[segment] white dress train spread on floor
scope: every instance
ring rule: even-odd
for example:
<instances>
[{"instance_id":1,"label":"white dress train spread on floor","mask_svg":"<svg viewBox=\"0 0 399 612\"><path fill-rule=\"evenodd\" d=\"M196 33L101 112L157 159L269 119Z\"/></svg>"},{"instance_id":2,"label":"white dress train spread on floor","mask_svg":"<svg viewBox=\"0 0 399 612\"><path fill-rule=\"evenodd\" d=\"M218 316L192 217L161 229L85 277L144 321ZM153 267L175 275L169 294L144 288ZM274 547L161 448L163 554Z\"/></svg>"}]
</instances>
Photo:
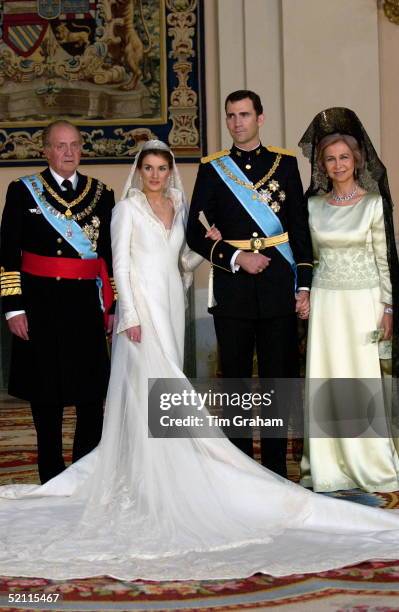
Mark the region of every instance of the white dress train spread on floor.
<instances>
[{"instance_id":1,"label":"white dress train spread on floor","mask_svg":"<svg viewBox=\"0 0 399 612\"><path fill-rule=\"evenodd\" d=\"M273 474L244 455L226 439L152 439L147 435L147 377L182 377L184 292L179 266L184 240L184 212L179 191L173 192L175 216L170 234L154 215L141 192L134 191L116 207L113 220L115 276L120 295L118 332L138 323L142 325L142 343L133 343L121 332L114 338L112 374L107 399L103 439L96 450L44 485L13 485L0 488L0 574L63 579L107 574L122 579L197 579L246 577L258 572L280 575L326 570L372 558L399 558L399 516L394 512L379 510L314 494ZM189 265L193 255L185 251L182 259Z\"/></svg>"}]
</instances>

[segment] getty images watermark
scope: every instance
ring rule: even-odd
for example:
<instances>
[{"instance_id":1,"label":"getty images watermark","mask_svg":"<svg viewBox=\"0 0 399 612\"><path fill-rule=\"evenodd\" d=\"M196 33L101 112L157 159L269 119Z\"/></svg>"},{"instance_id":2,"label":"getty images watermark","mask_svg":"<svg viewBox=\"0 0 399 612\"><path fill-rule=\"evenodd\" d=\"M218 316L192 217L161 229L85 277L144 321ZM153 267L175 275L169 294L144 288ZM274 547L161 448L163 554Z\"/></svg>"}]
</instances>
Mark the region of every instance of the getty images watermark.
<instances>
[{"instance_id":1,"label":"getty images watermark","mask_svg":"<svg viewBox=\"0 0 399 612\"><path fill-rule=\"evenodd\" d=\"M202 416L195 414L188 414L184 416L174 416L166 414L160 416L160 424L164 427L200 427L204 426L224 428L229 427L269 427L284 428L284 422L283 418L276 418L258 415L250 416L245 412L252 412L252 408L268 408L272 406L274 389L264 393L254 392L225 392L209 390L205 392L197 391L193 388L189 390L185 389L181 392L163 392L160 396L160 410L169 411L175 409L190 409L194 407ZM231 412L237 408L242 409L242 413L222 417L208 411L216 408Z\"/></svg>"},{"instance_id":2,"label":"getty images watermark","mask_svg":"<svg viewBox=\"0 0 399 612\"><path fill-rule=\"evenodd\" d=\"M283 393L278 392L279 384L271 380L247 379L194 379L190 381L183 379L157 379L149 382L149 406L148 419L150 435L154 437L217 437L226 435L233 438L252 437L254 428L260 429L264 437L285 437L288 424L288 415L285 407L294 402L282 402Z\"/></svg>"},{"instance_id":3,"label":"getty images watermark","mask_svg":"<svg viewBox=\"0 0 399 612\"><path fill-rule=\"evenodd\" d=\"M380 379L280 379L192 379L180 378L176 379L149 379L148 426L150 436L165 438L197 437L208 438L227 436L231 438L252 437L256 431L261 437L278 438L289 436L294 438L311 437L324 438L399 437L399 409L396 401L391 401L393 393L397 393L390 380ZM389 412L387 406L395 408Z\"/></svg>"}]
</instances>

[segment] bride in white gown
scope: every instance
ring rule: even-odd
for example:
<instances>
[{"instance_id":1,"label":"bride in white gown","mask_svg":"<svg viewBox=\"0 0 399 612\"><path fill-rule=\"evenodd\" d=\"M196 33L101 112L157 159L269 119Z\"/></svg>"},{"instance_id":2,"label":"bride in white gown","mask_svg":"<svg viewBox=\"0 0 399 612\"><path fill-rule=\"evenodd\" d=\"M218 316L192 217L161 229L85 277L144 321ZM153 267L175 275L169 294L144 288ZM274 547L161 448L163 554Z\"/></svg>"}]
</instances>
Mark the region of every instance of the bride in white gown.
<instances>
[{"instance_id":1,"label":"bride in white gown","mask_svg":"<svg viewBox=\"0 0 399 612\"><path fill-rule=\"evenodd\" d=\"M0 488L0 574L63 579L107 574L122 579L172 580L246 577L258 572L280 575L326 570L373 558L398 559L399 516L393 512L375 509L314 494L274 474L250 459L224 438L155 439L148 436L147 419L148 377L182 378L184 293L180 270L183 263L186 275L199 259L183 247L186 208L175 164L162 172L176 182L163 200L155 198L157 178L146 195L137 187L150 151L168 167L168 147L158 141L150 141L142 148L140 169L133 165L124 198L115 208L112 226L115 277L119 294L119 305L112 359L112 371L107 400L103 437L97 449L44 485L13 485ZM168 233L163 223L174 216ZM163 204L164 208L151 207L150 200Z\"/></svg>"}]
</instances>

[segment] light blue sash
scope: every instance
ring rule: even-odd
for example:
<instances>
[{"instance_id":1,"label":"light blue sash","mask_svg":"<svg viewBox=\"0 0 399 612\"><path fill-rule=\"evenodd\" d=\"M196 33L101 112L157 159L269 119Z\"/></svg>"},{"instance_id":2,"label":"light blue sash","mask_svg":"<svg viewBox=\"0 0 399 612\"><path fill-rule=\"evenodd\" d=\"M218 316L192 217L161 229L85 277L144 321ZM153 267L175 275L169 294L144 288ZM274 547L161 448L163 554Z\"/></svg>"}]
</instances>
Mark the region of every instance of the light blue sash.
<instances>
[{"instance_id":1,"label":"light blue sash","mask_svg":"<svg viewBox=\"0 0 399 612\"><path fill-rule=\"evenodd\" d=\"M242 205L246 211L262 230L266 237L275 236L284 233L284 229L279 219L272 209L267 204L263 203L257 199L253 199L253 195L257 192L251 190L244 186L237 183L224 172L222 167L217 163L220 159L228 170L243 182L247 183L250 181L230 156L224 156L210 162L219 175L238 200ZM296 265L290 244L287 242L275 246L284 258L288 261L292 268L296 277Z\"/></svg>"},{"instance_id":2,"label":"light blue sash","mask_svg":"<svg viewBox=\"0 0 399 612\"><path fill-rule=\"evenodd\" d=\"M97 253L92 250L92 244L78 223L73 220L67 220L63 214L58 211L47 202L43 194L43 185L38 175L24 176L20 180L26 185L38 207L45 218L52 226L78 253L82 259L92 259L97 258Z\"/></svg>"}]
</instances>

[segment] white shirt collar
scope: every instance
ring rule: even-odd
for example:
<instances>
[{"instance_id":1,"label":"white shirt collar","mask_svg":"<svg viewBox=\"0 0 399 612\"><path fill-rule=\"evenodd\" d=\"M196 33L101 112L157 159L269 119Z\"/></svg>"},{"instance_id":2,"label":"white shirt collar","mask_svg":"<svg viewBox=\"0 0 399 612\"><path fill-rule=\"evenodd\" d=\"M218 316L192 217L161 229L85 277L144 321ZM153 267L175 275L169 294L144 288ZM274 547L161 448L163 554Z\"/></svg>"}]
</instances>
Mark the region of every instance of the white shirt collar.
<instances>
[{"instance_id":1,"label":"white shirt collar","mask_svg":"<svg viewBox=\"0 0 399 612\"><path fill-rule=\"evenodd\" d=\"M57 173L50 167L49 168L51 173L53 177L57 183L61 188L62 182L66 179ZM76 171L67 179L71 181L74 190L75 189L76 189L78 181L78 176Z\"/></svg>"}]
</instances>

